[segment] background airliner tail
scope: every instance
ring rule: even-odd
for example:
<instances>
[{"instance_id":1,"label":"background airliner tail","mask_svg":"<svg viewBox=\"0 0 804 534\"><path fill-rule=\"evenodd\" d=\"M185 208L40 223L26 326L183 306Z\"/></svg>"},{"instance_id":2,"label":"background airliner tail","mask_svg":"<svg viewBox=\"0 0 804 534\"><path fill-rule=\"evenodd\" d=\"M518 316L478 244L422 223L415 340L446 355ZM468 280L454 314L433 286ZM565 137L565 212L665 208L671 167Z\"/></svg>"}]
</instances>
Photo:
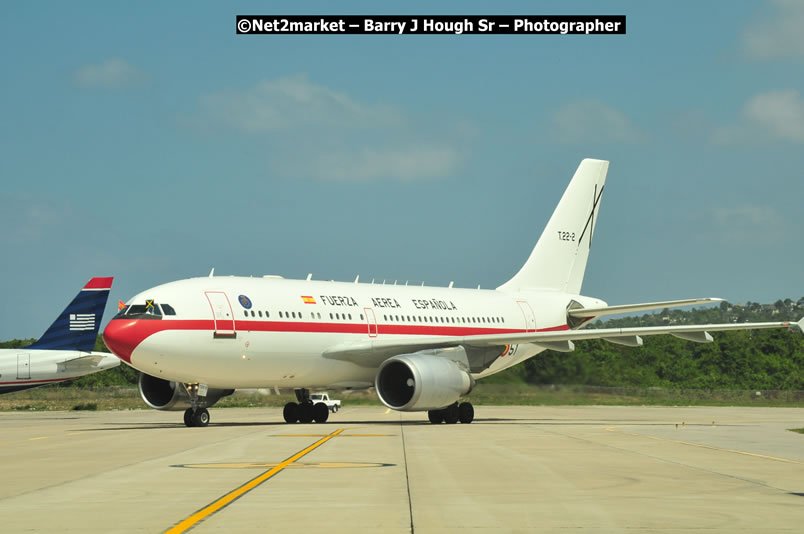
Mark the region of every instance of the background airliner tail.
<instances>
[{"instance_id":1,"label":"background airliner tail","mask_svg":"<svg viewBox=\"0 0 804 534\"><path fill-rule=\"evenodd\" d=\"M555 289L574 294L580 293L582 283L592 241L608 168L610 162L596 159L583 159L563 195L526 263L513 278L497 289L508 291L516 291L533 288Z\"/></svg>"},{"instance_id":2,"label":"background airliner tail","mask_svg":"<svg viewBox=\"0 0 804 534\"><path fill-rule=\"evenodd\" d=\"M112 283L114 277L97 277L91 279L42 336L39 340L27 347L33 349L66 350L78 350L88 352L93 350Z\"/></svg>"}]
</instances>

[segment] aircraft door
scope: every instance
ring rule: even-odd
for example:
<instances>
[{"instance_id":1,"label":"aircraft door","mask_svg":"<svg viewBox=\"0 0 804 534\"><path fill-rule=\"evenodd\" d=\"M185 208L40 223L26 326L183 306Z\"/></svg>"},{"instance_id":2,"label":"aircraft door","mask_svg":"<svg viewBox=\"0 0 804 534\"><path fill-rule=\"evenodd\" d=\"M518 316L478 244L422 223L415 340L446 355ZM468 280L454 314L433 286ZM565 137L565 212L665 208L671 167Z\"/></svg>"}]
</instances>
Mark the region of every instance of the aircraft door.
<instances>
[{"instance_id":1,"label":"aircraft door","mask_svg":"<svg viewBox=\"0 0 804 534\"><path fill-rule=\"evenodd\" d=\"M525 328L526 332L535 332L536 328L535 314L527 301L517 301L525 319Z\"/></svg>"},{"instance_id":2,"label":"aircraft door","mask_svg":"<svg viewBox=\"0 0 804 534\"><path fill-rule=\"evenodd\" d=\"M367 322L368 328L368 335L371 339L377 337L378 333L378 329L376 319L376 317L372 308L364 308L364 311Z\"/></svg>"},{"instance_id":3,"label":"aircraft door","mask_svg":"<svg viewBox=\"0 0 804 534\"><path fill-rule=\"evenodd\" d=\"M214 325L214 337L232 338L236 337L235 322L231 306L227 296L224 292L216 291L206 291L205 294L210 304L213 315Z\"/></svg>"},{"instance_id":4,"label":"aircraft door","mask_svg":"<svg viewBox=\"0 0 804 534\"><path fill-rule=\"evenodd\" d=\"M30 370L30 353L19 353L17 356L17 379L31 379Z\"/></svg>"}]
</instances>

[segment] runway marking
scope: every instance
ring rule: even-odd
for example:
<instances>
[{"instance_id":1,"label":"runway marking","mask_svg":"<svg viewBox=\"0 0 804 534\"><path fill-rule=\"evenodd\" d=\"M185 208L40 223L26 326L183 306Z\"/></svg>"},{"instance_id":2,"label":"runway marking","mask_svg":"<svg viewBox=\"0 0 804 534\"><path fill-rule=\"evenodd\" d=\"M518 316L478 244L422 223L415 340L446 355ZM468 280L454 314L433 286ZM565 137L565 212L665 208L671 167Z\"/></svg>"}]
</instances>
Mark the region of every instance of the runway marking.
<instances>
[{"instance_id":1,"label":"runway marking","mask_svg":"<svg viewBox=\"0 0 804 534\"><path fill-rule=\"evenodd\" d=\"M386 467L394 464L350 462L296 462L285 467L288 469L301 469L322 468L326 469L337 468L356 468L379 467ZM245 462L241 463L221 463L199 464L183 464L171 466L171 467L200 469L252 469L257 468L262 469L278 467L278 463Z\"/></svg>"},{"instance_id":2,"label":"runway marking","mask_svg":"<svg viewBox=\"0 0 804 534\"><path fill-rule=\"evenodd\" d=\"M336 437L342 438L349 437L387 437L392 436L387 434L342 434ZM276 435L273 437L291 437L295 438L300 437L323 437L327 434L283 434L281 435Z\"/></svg>"},{"instance_id":3,"label":"runway marking","mask_svg":"<svg viewBox=\"0 0 804 534\"><path fill-rule=\"evenodd\" d=\"M804 465L804 462L785 458L738 450L697 443L654 436L624 431L616 427L607 427L606 430L612 432L616 432L639 437L644 437L656 440L677 443L706 449L743 455L753 457L801 465Z\"/></svg>"},{"instance_id":4,"label":"runway marking","mask_svg":"<svg viewBox=\"0 0 804 534\"><path fill-rule=\"evenodd\" d=\"M50 438L48 437L50 436L45 436L43 437L39 437L29 438L30 441L37 440L41 440Z\"/></svg>"},{"instance_id":5,"label":"runway marking","mask_svg":"<svg viewBox=\"0 0 804 534\"><path fill-rule=\"evenodd\" d=\"M166 531L166 534L176 534L185 532L204 520L254 489L280 472L291 464L322 445L346 429L338 429L268 470L247 482L238 488L230 492L186 518Z\"/></svg>"}]
</instances>

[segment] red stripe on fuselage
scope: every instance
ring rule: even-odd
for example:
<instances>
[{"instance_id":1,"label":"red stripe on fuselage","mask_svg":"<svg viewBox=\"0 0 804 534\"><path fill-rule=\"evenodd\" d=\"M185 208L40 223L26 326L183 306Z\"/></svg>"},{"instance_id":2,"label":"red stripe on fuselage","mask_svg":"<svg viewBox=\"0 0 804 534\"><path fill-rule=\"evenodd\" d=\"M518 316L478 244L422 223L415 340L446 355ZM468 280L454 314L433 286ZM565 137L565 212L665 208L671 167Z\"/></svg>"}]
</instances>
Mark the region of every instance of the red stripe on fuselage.
<instances>
[{"instance_id":1,"label":"red stripe on fuselage","mask_svg":"<svg viewBox=\"0 0 804 534\"><path fill-rule=\"evenodd\" d=\"M178 319L142 320L113 319L107 326L103 334L104 342L113 353L125 361L131 363L131 353L144 340L157 332L191 330L214 332L214 320L182 320ZM236 331L245 332L325 333L342 333L368 335L368 323L351 323L235 320ZM475 326L453 325L386 324L377 323L377 334L382 335L461 336L528 333L523 329L497 328ZM543 332L570 330L566 324L537 330Z\"/></svg>"}]
</instances>

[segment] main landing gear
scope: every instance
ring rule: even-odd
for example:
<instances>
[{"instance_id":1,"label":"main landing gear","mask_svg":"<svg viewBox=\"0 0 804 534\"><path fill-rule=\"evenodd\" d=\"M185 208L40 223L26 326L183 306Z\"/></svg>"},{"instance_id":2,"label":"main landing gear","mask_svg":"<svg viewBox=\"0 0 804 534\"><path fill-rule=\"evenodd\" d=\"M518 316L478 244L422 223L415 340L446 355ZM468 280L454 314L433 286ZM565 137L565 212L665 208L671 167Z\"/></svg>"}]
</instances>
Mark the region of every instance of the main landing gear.
<instances>
[{"instance_id":1,"label":"main landing gear","mask_svg":"<svg viewBox=\"0 0 804 534\"><path fill-rule=\"evenodd\" d=\"M441 409L428 411L428 417L430 422L434 424L439 424L443 422L450 424L454 424L460 421L461 423L468 424L472 422L474 417L474 410L473 405L469 402L456 403Z\"/></svg>"},{"instance_id":2,"label":"main landing gear","mask_svg":"<svg viewBox=\"0 0 804 534\"><path fill-rule=\"evenodd\" d=\"M286 404L283 410L283 417L287 423L310 423L314 421L317 423L323 423L327 421L329 414L329 408L322 402L314 403L310 400L309 393L309 389L296 389L295 392L298 402L290 402Z\"/></svg>"}]
</instances>

